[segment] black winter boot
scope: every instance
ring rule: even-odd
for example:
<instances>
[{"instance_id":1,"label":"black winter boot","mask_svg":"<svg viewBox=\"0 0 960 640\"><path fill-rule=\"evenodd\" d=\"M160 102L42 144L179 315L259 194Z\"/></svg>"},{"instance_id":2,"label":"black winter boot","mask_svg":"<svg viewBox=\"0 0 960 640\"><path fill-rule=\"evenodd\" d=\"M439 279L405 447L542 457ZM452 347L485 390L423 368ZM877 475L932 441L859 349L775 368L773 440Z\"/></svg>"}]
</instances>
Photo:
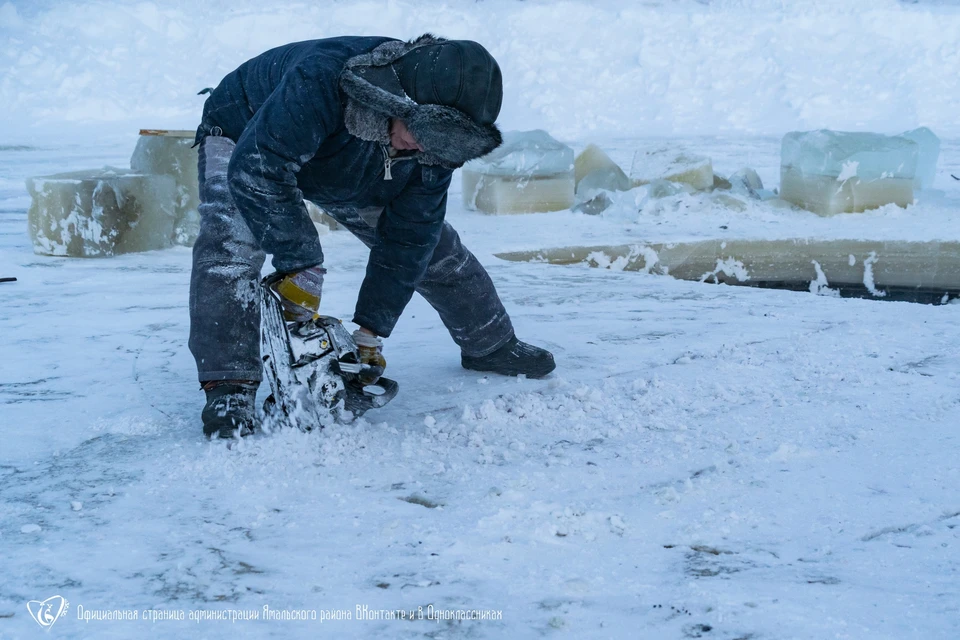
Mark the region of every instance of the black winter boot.
<instances>
[{"instance_id":1,"label":"black winter boot","mask_svg":"<svg viewBox=\"0 0 960 640\"><path fill-rule=\"evenodd\" d=\"M541 378L553 371L556 367L553 355L548 351L520 341L514 336L511 340L491 354L481 357L473 357L462 354L461 363L464 368L484 372L492 372L508 376L525 375L531 378Z\"/></svg>"},{"instance_id":2,"label":"black winter boot","mask_svg":"<svg viewBox=\"0 0 960 640\"><path fill-rule=\"evenodd\" d=\"M255 402L257 388L256 383L241 383L227 382L204 389L206 394L206 404L201 414L204 434L211 437L215 436L226 439L251 435L256 427L257 421Z\"/></svg>"}]
</instances>

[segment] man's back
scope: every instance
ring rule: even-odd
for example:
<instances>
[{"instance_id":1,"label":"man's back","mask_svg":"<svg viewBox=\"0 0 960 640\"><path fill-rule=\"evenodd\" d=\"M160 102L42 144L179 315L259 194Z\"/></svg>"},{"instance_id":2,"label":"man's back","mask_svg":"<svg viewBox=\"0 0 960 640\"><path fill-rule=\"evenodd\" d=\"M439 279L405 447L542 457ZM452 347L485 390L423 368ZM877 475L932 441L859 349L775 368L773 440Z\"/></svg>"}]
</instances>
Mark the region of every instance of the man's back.
<instances>
[{"instance_id":1,"label":"man's back","mask_svg":"<svg viewBox=\"0 0 960 640\"><path fill-rule=\"evenodd\" d=\"M345 63L350 58L370 51L379 45L393 39L384 37L343 36L339 37L299 42L281 46L270 50L244 63L234 71L226 75L209 97L204 105L202 129L208 130L214 126L219 126L225 136L236 142L256 112L280 84L285 74L300 66L308 77L336 86ZM308 99L313 92L311 87L304 87L303 98ZM290 135L296 135L297 122L286 123L291 128Z\"/></svg>"}]
</instances>

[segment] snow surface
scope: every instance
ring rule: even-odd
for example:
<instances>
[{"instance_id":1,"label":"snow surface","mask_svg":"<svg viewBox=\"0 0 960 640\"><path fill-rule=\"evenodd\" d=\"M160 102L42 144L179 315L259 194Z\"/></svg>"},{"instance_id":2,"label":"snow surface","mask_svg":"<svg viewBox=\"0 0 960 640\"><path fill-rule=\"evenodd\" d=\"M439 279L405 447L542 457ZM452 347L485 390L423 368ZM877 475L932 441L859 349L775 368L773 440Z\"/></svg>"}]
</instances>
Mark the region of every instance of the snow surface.
<instances>
[{"instance_id":1,"label":"snow surface","mask_svg":"<svg viewBox=\"0 0 960 640\"><path fill-rule=\"evenodd\" d=\"M4 445L0 450L0 638L28 638L40 633L23 606L29 600L63 594L72 607L52 631L59 637L272 637L603 638L954 638L960 614L960 468L957 464L960 354L955 338L960 306L932 307L690 283L641 274L499 261L491 255L502 248L581 243L584 238L659 226L654 215L633 223L568 213L490 217L462 210L452 193L450 218L492 274L522 336L555 351L560 368L546 381L488 377L465 370L435 313L416 297L385 347L390 370L403 387L396 401L355 424L306 435L289 432L228 446L201 438L198 415L202 400L186 345L189 250L181 248L98 261L33 256L25 232L24 176L64 164L67 169L119 162L129 147L84 150L52 148L0 152L0 274L20 278L2 286L0 392ZM79 604L86 609L347 609L413 609L430 604L443 609L502 609L503 621L183 622L88 622L76 618ZM364 270L365 250L348 233L324 236L328 265L325 312L349 317ZM774 141L759 139L730 144L685 138L685 147L709 150L720 172L742 165L744 150L775 160ZM960 162L956 144L946 142L946 162ZM938 195L955 210L960 189ZM614 155L644 143L625 140ZM680 208L686 195L663 201Z\"/></svg>"},{"instance_id":2,"label":"snow surface","mask_svg":"<svg viewBox=\"0 0 960 640\"><path fill-rule=\"evenodd\" d=\"M499 261L493 253L547 247L732 237L955 240L960 232L960 150L955 112L960 14L955 3L717 1L713 2L291 2L37 2L0 3L0 275L20 278L0 287L0 639L40 637L25 603L62 594L71 604L50 637L623 638L957 638L960 622L959 305L932 306L835 298L825 282L813 287L826 295L708 285L637 273ZM636 150L674 144L710 158L721 176L753 166L768 189L778 186L780 136L790 129L867 129L893 134L925 123L944 139L937 179L914 205L828 219L747 199L741 212L700 193L649 199L645 187L622 193L601 217L567 213L491 217L463 210L456 176L448 217L492 275L522 337L555 351L559 369L547 380L507 379L465 371L435 312L416 297L385 346L390 372L402 385L398 399L354 425L247 440L233 448L201 438L195 368L186 346L190 250L182 248L97 261L33 256L26 232L26 177L128 162L138 127L190 127L201 104L192 94L255 52L284 41L347 32L413 35L426 30L484 41L502 62L507 86L505 128L543 128L579 150L595 141L624 167ZM84 610L346 609L415 609L500 609L500 621L90 621L77 618ZM349 317L364 270L366 250L347 233L326 234L325 313Z\"/></svg>"}]
</instances>

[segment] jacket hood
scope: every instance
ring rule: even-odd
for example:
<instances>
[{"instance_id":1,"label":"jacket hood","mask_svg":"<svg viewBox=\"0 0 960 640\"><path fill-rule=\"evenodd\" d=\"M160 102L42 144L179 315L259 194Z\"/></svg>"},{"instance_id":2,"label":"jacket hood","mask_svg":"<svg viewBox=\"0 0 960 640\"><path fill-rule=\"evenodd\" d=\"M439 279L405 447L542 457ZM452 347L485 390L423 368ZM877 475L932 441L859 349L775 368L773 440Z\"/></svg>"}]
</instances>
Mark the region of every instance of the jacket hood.
<instances>
[{"instance_id":1,"label":"jacket hood","mask_svg":"<svg viewBox=\"0 0 960 640\"><path fill-rule=\"evenodd\" d=\"M370 52L348 59L340 78L340 86L348 98L345 117L347 131L358 138L389 145L389 118L400 118L425 150L417 154L417 159L423 164L456 168L473 159L486 155L502 144L502 136L496 125L478 122L456 108L440 104L421 104L412 99L404 90L393 63L405 55L425 47L438 45L450 41L428 34L409 42L391 41L381 44Z\"/></svg>"}]
</instances>

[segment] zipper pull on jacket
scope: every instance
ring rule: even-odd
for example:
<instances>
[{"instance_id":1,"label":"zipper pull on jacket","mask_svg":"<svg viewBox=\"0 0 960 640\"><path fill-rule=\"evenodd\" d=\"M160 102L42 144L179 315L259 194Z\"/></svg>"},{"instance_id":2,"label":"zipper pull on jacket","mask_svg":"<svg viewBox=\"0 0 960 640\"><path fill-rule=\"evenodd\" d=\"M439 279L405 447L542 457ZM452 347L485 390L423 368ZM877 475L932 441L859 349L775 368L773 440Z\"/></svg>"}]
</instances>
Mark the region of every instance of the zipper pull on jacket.
<instances>
[{"instance_id":1,"label":"zipper pull on jacket","mask_svg":"<svg viewBox=\"0 0 960 640\"><path fill-rule=\"evenodd\" d=\"M385 146L381 145L381 148L384 154L384 180L392 180L392 159L389 154L389 152Z\"/></svg>"}]
</instances>

